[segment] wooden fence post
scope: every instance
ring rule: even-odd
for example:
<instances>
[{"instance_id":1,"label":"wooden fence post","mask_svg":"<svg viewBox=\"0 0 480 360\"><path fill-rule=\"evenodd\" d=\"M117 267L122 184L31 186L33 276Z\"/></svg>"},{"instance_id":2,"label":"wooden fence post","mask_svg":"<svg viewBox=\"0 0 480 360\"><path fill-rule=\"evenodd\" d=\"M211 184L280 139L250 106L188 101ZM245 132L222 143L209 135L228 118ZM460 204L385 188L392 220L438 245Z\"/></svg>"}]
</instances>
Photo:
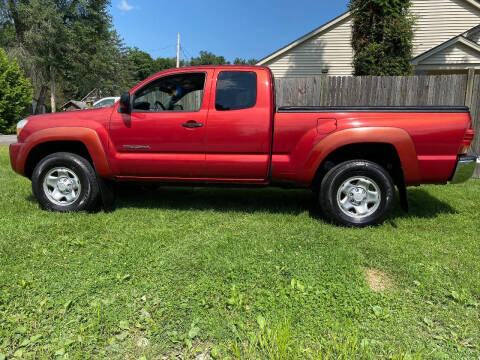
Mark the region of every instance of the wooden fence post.
<instances>
[{"instance_id":1,"label":"wooden fence post","mask_svg":"<svg viewBox=\"0 0 480 360\"><path fill-rule=\"evenodd\" d=\"M322 71L321 84L321 106L326 106L327 100L326 102L327 97L327 93L328 81L327 82L328 76L328 71L327 69L323 69Z\"/></svg>"},{"instance_id":2,"label":"wooden fence post","mask_svg":"<svg viewBox=\"0 0 480 360\"><path fill-rule=\"evenodd\" d=\"M465 97L465 106L471 107L472 105L473 93L475 77L475 69L471 68L468 71L467 85Z\"/></svg>"}]
</instances>

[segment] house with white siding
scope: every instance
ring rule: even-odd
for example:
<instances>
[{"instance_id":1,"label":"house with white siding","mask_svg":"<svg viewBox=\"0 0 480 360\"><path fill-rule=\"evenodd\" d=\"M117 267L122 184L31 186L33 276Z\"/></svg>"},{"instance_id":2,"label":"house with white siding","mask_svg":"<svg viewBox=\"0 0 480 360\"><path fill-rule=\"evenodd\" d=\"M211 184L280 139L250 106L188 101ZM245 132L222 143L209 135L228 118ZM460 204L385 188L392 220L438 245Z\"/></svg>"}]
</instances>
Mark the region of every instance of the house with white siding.
<instances>
[{"instance_id":1,"label":"house with white siding","mask_svg":"<svg viewBox=\"0 0 480 360\"><path fill-rule=\"evenodd\" d=\"M466 72L470 69L480 70L480 0L412 0L411 12L416 18L414 33L412 64L416 74L446 74ZM350 12L346 12L328 23L316 29L263 59L257 64L270 67L276 78L313 76L325 74L337 76L342 75L353 75L353 50L351 45L352 25L352 17Z\"/></svg>"}]
</instances>

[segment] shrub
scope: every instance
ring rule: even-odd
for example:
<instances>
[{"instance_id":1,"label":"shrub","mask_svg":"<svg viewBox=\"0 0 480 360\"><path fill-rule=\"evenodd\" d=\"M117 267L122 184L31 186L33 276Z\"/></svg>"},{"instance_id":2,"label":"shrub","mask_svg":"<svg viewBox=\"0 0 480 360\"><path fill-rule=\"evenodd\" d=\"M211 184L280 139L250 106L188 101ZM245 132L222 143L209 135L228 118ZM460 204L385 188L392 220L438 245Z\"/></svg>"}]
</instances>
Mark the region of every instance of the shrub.
<instances>
[{"instance_id":1,"label":"shrub","mask_svg":"<svg viewBox=\"0 0 480 360\"><path fill-rule=\"evenodd\" d=\"M412 69L410 62L412 57L412 43L414 34L413 29L415 19L410 12L411 0L350 0L350 8L353 18L353 26L352 45L355 53L354 58L354 75L358 76L365 75L380 76L411 75Z\"/></svg>"},{"instance_id":2,"label":"shrub","mask_svg":"<svg viewBox=\"0 0 480 360\"><path fill-rule=\"evenodd\" d=\"M29 80L25 78L23 72L18 64L15 60L11 61L8 59L4 50L0 48L0 133L8 133L13 131L15 124L25 116L28 105L32 103L32 95L33 91Z\"/></svg>"}]
</instances>

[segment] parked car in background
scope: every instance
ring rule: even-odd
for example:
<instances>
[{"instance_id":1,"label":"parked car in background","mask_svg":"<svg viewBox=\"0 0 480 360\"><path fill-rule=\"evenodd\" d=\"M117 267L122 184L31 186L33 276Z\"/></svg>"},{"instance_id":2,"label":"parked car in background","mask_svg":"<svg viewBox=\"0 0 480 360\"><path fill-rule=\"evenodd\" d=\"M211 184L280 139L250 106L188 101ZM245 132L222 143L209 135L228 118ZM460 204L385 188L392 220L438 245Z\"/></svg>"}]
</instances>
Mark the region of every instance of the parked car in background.
<instances>
[{"instance_id":1,"label":"parked car in background","mask_svg":"<svg viewBox=\"0 0 480 360\"><path fill-rule=\"evenodd\" d=\"M116 103L120 98L121 97L105 97L107 98L103 98L95 102L92 106L94 108L100 108L109 107Z\"/></svg>"},{"instance_id":2,"label":"parked car in background","mask_svg":"<svg viewBox=\"0 0 480 360\"><path fill-rule=\"evenodd\" d=\"M399 192L402 208L407 209L407 186L465 182L473 175L478 156L469 153L474 134L468 107L459 106L371 107L277 107L275 103L275 84L271 71L266 67L244 66L199 66L168 70L152 76L124 94L113 107L52 115L32 116L18 124L18 142L10 145L11 164L15 171L31 179L34 194L43 208L63 212L94 209L100 196L106 204L112 197L112 184L121 181L151 181L175 183L198 183L293 187L313 189L325 217L339 224L350 226L364 226L382 223L393 209L396 185Z\"/></svg>"}]
</instances>

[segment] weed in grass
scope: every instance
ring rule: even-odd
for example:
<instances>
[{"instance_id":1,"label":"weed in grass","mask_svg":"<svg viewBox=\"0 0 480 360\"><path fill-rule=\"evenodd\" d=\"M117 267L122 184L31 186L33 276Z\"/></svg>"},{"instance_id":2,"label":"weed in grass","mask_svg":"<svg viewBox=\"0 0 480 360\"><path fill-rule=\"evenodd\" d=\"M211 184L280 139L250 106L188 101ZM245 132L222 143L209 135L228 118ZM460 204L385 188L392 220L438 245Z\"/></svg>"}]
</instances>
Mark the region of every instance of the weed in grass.
<instances>
[{"instance_id":1,"label":"weed in grass","mask_svg":"<svg viewBox=\"0 0 480 360\"><path fill-rule=\"evenodd\" d=\"M298 359L315 359L319 360L348 359L373 359L377 358L394 359L420 359L424 356L421 352L417 353L403 352L387 346L376 340L361 339L354 333L347 335L328 335L322 338L316 338L308 337L308 345L293 332L289 320L284 320L270 327L262 316L256 319L260 328L255 332L243 333L236 332L237 338L222 350L216 349L211 353L214 358L249 359L293 360Z\"/></svg>"}]
</instances>

